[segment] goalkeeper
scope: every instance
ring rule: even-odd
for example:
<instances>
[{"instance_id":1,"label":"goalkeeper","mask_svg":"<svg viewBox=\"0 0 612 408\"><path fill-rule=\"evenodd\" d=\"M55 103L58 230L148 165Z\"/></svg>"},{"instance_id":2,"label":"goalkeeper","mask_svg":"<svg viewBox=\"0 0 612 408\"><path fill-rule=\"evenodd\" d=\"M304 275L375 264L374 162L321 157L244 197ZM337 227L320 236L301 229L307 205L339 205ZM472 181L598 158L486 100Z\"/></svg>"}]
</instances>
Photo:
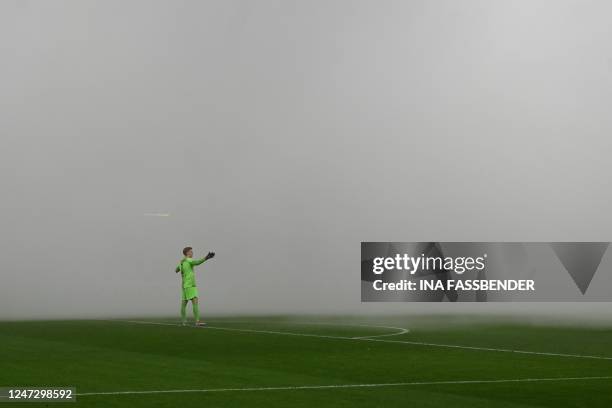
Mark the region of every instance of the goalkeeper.
<instances>
[{"instance_id":1,"label":"goalkeeper","mask_svg":"<svg viewBox=\"0 0 612 408\"><path fill-rule=\"evenodd\" d=\"M199 265L215 256L215 252L209 252L204 258L198 259L193 259L193 251L192 247L186 247L182 250L184 257L174 271L177 273L181 272L182 282L181 320L184 326L186 323L186 308L189 301L191 300L196 327L197 326L205 325L200 320L198 300L198 294L193 267Z\"/></svg>"}]
</instances>

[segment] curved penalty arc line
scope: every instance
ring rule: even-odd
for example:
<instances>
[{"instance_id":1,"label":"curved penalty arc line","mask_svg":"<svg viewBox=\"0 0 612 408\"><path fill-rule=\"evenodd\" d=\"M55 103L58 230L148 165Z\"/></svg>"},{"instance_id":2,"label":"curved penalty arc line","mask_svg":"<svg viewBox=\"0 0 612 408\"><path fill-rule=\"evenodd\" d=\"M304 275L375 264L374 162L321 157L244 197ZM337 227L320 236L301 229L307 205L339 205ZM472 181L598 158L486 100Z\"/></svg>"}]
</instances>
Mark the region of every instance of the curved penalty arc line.
<instances>
[{"instance_id":1,"label":"curved penalty arc line","mask_svg":"<svg viewBox=\"0 0 612 408\"><path fill-rule=\"evenodd\" d=\"M409 333L411 329L392 326L388 326L364 324L341 323L327 322L290 322L291 324L304 325L324 325L335 326L356 327L360 327L372 329L379 329L392 330L395 332L376 335L360 336L350 337L353 339L366 339L400 335ZM215 322L226 323L253 323L253 321L221 320L215 320ZM265 324L273 324L284 323L282 322L260 321L256 321L256 323Z\"/></svg>"},{"instance_id":2,"label":"curved penalty arc line","mask_svg":"<svg viewBox=\"0 0 612 408\"><path fill-rule=\"evenodd\" d=\"M239 328L222 327L207 325L208 326L194 327L206 330L217 330L238 332L293 336L319 338L341 340L368 341L373 342L403 344L409 345L431 347L456 349L478 351L494 352L555 357L606 360L612 360L612 356L599 356L571 354L535 351L496 348L460 345L423 342L390 339L368 338L356 338L344 336L337 336L290 332ZM126 323L151 325L174 326L182 326L181 324L146 321L128 320L120 320L104 319L102 320Z\"/></svg>"}]
</instances>

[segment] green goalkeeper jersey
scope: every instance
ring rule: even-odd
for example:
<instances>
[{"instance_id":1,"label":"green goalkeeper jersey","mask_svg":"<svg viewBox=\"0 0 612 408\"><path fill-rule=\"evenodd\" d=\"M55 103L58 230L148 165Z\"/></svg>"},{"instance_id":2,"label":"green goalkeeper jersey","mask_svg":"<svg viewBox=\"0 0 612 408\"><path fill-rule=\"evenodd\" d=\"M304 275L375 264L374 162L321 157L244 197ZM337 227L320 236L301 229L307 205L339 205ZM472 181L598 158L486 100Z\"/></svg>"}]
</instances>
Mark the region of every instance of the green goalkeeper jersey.
<instances>
[{"instance_id":1,"label":"green goalkeeper jersey","mask_svg":"<svg viewBox=\"0 0 612 408\"><path fill-rule=\"evenodd\" d=\"M205 260L204 258L200 259L195 259L185 257L187 258L183 258L177 267L177 271L180 271L182 276L183 288L196 287L195 275L192 267L202 264Z\"/></svg>"}]
</instances>

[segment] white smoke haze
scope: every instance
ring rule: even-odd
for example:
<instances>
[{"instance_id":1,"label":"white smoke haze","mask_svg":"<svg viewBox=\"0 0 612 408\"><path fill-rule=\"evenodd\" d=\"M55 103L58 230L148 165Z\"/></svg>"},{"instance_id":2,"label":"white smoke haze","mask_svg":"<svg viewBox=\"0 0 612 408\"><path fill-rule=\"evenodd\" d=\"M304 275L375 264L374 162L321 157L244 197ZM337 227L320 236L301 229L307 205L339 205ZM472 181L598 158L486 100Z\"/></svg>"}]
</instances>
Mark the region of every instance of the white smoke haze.
<instances>
[{"instance_id":1,"label":"white smoke haze","mask_svg":"<svg viewBox=\"0 0 612 408\"><path fill-rule=\"evenodd\" d=\"M196 270L204 314L348 314L365 315L442 313L608 322L611 314L608 303L466 304L360 303L360 241L611 241L610 209L612 70L610 13L612 4L604 1L386 1L189 0L185 1L12 1L0 2L0 207L0 319L154 316L179 314L179 277L173 272L184 246L193 246L196 256L215 250L217 257Z\"/></svg>"}]
</instances>

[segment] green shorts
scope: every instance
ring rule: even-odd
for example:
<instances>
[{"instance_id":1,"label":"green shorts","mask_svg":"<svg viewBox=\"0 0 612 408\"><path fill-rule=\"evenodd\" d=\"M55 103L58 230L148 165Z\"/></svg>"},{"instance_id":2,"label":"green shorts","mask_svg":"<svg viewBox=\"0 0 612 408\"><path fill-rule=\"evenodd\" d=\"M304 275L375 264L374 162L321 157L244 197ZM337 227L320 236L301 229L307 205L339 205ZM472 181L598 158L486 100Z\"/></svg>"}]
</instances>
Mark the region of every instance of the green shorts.
<instances>
[{"instance_id":1,"label":"green shorts","mask_svg":"<svg viewBox=\"0 0 612 408\"><path fill-rule=\"evenodd\" d=\"M190 300L194 298L198 297L198 292L197 287L189 287L187 288L183 288L182 291L182 300Z\"/></svg>"}]
</instances>

